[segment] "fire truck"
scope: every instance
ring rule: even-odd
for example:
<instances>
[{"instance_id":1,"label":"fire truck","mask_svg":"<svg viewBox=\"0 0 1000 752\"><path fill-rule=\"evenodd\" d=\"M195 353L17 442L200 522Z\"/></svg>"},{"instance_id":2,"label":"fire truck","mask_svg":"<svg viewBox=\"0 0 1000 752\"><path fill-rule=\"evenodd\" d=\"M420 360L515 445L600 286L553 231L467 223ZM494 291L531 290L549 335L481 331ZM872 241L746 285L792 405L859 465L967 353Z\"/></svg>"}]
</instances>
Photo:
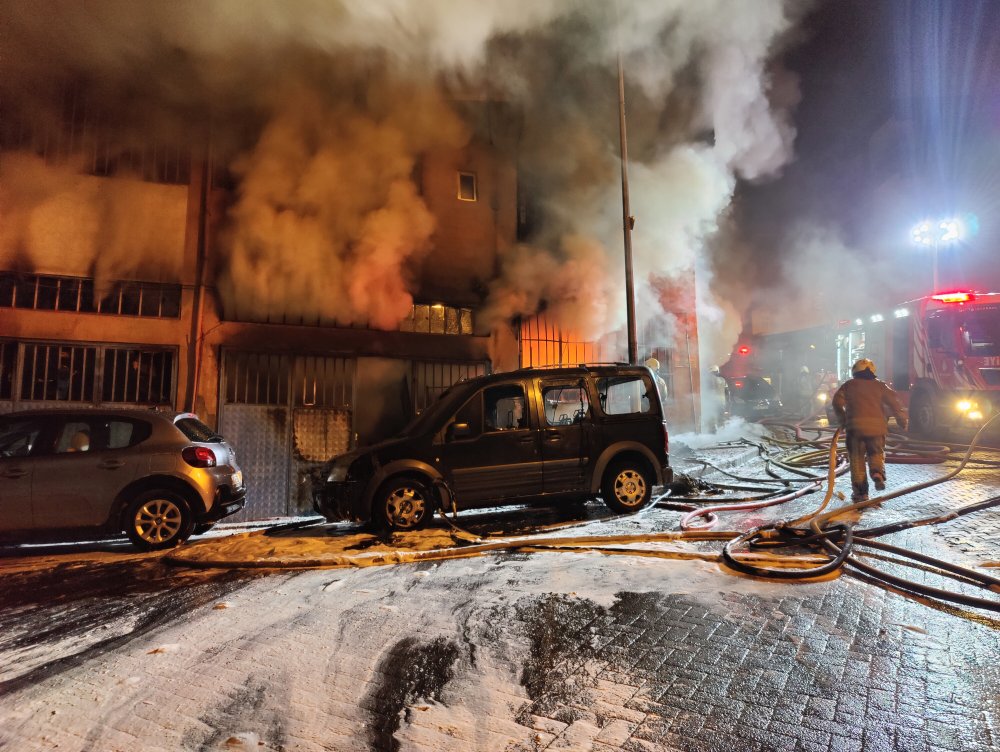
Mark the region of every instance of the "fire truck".
<instances>
[{"instance_id":1,"label":"fire truck","mask_svg":"<svg viewBox=\"0 0 1000 752\"><path fill-rule=\"evenodd\" d=\"M909 409L911 433L927 436L946 429L977 428L1000 408L1000 293L978 293L967 291L954 291L930 295L852 320L840 322L836 334L836 375L841 382L851 377L851 365L862 357L876 362L880 378L894 388Z\"/></svg>"}]
</instances>

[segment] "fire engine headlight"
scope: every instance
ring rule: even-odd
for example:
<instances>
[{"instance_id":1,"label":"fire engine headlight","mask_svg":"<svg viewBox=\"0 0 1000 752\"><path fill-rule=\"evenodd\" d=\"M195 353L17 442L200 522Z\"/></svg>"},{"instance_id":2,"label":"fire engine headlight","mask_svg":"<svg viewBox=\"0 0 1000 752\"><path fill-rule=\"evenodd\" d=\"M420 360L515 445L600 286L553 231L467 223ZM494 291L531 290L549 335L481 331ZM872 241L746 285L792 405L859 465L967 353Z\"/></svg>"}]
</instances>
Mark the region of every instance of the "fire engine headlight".
<instances>
[{"instance_id":1,"label":"fire engine headlight","mask_svg":"<svg viewBox=\"0 0 1000 752\"><path fill-rule=\"evenodd\" d=\"M965 399L961 399L956 404L956 408L959 412L963 413L967 413L972 410L975 405L972 401Z\"/></svg>"},{"instance_id":2,"label":"fire engine headlight","mask_svg":"<svg viewBox=\"0 0 1000 752\"><path fill-rule=\"evenodd\" d=\"M970 410L966 415L967 418L972 421L982 421L984 417L982 411L977 409L973 410Z\"/></svg>"},{"instance_id":3,"label":"fire engine headlight","mask_svg":"<svg viewBox=\"0 0 1000 752\"><path fill-rule=\"evenodd\" d=\"M817 401L821 403L825 403L828 399L828 395L825 393L821 393L816 396Z\"/></svg>"}]
</instances>

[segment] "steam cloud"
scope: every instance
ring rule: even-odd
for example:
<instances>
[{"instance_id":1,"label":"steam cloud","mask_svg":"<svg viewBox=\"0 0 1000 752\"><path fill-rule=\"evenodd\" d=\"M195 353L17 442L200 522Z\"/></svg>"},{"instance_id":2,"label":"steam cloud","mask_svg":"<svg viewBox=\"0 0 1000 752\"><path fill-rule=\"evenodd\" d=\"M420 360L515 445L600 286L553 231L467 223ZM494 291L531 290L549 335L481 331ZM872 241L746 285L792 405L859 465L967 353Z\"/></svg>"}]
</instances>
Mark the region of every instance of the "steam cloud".
<instances>
[{"instance_id":1,"label":"steam cloud","mask_svg":"<svg viewBox=\"0 0 1000 752\"><path fill-rule=\"evenodd\" d=\"M697 270L703 338L724 330L717 348L733 337L733 308L711 276L739 266L725 260L739 248L713 241L739 178L757 181L775 173L791 157L794 80L772 64L804 4L775 0L621 0L522 0L470 3L428 0L194 2L50 1L39 4L8 4L9 22L0 27L0 67L5 103L30 116L40 128L61 118L32 93L55 76L88 82L88 93L118 117L120 141L154 131L165 143L187 143L192 122L211 129L216 156L229 160L240 182L225 238L226 259L219 281L228 308L248 299L273 314L394 326L410 308L413 270L433 241L434 222L412 175L420 153L437 148L459 148L478 128L456 103L463 91L491 91L514 113L515 133L497 141L517 160L522 181L539 202L540 219L529 242L508 250L486 301L487 324L545 308L560 322L594 335L621 325L621 231L615 58L621 52L627 73L634 243L640 318L664 317L663 292L675 277ZM2 241L39 265L45 246L26 231L40 207L60 193L57 186L32 205L4 203ZM129 256L96 242L80 246L80 266L129 277L161 252L154 243L140 243ZM18 168L8 158L0 169L4 184L22 194Z\"/></svg>"}]
</instances>

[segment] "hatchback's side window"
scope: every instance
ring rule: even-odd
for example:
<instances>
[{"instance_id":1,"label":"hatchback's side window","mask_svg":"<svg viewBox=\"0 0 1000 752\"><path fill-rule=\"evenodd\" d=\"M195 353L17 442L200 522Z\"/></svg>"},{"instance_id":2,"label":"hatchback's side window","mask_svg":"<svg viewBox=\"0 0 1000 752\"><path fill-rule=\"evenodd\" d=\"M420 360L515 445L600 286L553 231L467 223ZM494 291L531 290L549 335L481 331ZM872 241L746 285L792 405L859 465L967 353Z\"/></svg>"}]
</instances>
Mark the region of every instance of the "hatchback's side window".
<instances>
[{"instance_id":1,"label":"hatchback's side window","mask_svg":"<svg viewBox=\"0 0 1000 752\"><path fill-rule=\"evenodd\" d=\"M64 423L59 430L55 447L55 453L60 454L64 453L85 452L94 450L92 444L95 432L90 421L71 420Z\"/></svg>"},{"instance_id":2,"label":"hatchback's side window","mask_svg":"<svg viewBox=\"0 0 1000 752\"><path fill-rule=\"evenodd\" d=\"M598 393L603 411L609 415L617 415L646 413L650 412L650 404L648 393L650 387L640 375L618 378L604 378L598 379Z\"/></svg>"},{"instance_id":3,"label":"hatchback's side window","mask_svg":"<svg viewBox=\"0 0 1000 752\"><path fill-rule=\"evenodd\" d=\"M41 433L42 425L38 420L9 420L0 422L0 457L25 457L31 453Z\"/></svg>"},{"instance_id":4,"label":"hatchback's side window","mask_svg":"<svg viewBox=\"0 0 1000 752\"><path fill-rule=\"evenodd\" d=\"M493 386L484 390L484 398L485 432L510 430L528 427L526 408L525 392L523 386L519 384Z\"/></svg>"},{"instance_id":5,"label":"hatchback's side window","mask_svg":"<svg viewBox=\"0 0 1000 752\"><path fill-rule=\"evenodd\" d=\"M107 423L108 437L108 449L120 449L134 446L147 438L152 434L150 424L140 421L112 419Z\"/></svg>"},{"instance_id":6,"label":"hatchback's side window","mask_svg":"<svg viewBox=\"0 0 1000 752\"><path fill-rule=\"evenodd\" d=\"M552 426L561 425L570 425L581 422L589 413L589 399L586 389L582 386L574 386L562 385L543 387L543 400L545 412L545 419L548 425Z\"/></svg>"}]
</instances>

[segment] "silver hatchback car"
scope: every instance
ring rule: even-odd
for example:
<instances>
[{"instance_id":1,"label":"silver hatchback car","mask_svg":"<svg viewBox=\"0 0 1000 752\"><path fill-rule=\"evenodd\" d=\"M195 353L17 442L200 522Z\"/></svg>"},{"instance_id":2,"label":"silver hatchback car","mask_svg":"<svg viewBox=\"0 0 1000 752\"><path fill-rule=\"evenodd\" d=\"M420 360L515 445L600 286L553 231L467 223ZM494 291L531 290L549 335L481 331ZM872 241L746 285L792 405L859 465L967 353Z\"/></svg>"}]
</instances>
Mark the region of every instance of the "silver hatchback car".
<instances>
[{"instance_id":1,"label":"silver hatchback car","mask_svg":"<svg viewBox=\"0 0 1000 752\"><path fill-rule=\"evenodd\" d=\"M167 549L211 528L219 520L244 508L246 488L232 448L193 414L137 409L111 410L83 408L22 411L0 416L0 540L11 542L76 539L125 533L134 545L141 550Z\"/></svg>"}]
</instances>

